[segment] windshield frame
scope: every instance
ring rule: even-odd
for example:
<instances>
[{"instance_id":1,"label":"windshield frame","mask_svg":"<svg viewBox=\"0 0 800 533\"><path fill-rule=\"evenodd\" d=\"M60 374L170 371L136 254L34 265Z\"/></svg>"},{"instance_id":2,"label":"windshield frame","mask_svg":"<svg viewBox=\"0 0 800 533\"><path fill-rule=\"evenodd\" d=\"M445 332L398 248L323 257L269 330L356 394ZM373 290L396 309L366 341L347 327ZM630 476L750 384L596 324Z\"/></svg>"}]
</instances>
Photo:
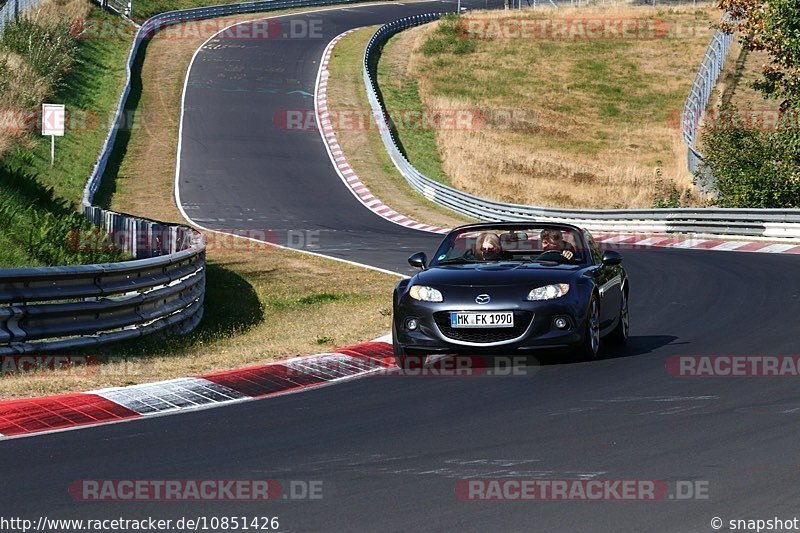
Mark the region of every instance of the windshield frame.
<instances>
[{"instance_id":1,"label":"windshield frame","mask_svg":"<svg viewBox=\"0 0 800 533\"><path fill-rule=\"evenodd\" d=\"M591 249L586 241L588 233L585 229L566 224L538 223L532 222L530 223L492 223L463 226L454 229L444 237L429 264L429 268L435 268L440 266L440 261L444 262L460 258L464 261L441 264L441 267L481 264L512 263L517 264L539 263L552 264L564 264L572 266L589 266L595 263L591 253ZM558 230L564 232L569 232L575 242L575 249L581 252L578 260L561 262L557 261L536 261L536 256L543 252L526 254L519 253L520 258L505 256L496 260L483 260L476 258L452 257L444 258L452 248L456 240L466 234L494 233L498 235L510 233L526 233L529 237L534 234L539 235L541 231L547 229Z\"/></svg>"}]
</instances>

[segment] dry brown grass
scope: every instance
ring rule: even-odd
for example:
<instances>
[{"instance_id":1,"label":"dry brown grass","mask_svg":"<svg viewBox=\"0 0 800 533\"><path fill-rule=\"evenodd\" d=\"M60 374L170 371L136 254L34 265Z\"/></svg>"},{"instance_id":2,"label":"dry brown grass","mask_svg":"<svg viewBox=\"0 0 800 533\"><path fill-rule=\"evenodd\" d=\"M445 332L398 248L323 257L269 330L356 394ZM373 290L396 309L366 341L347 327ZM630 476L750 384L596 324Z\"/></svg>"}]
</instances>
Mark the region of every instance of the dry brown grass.
<instances>
[{"instance_id":1,"label":"dry brown grass","mask_svg":"<svg viewBox=\"0 0 800 533\"><path fill-rule=\"evenodd\" d=\"M231 368L303 354L323 352L385 334L390 330L391 294L398 277L323 258L251 243L237 238L233 248L211 247L207 257L209 263L205 318L198 331L185 338L160 340L156 338L143 344L131 344L107 349L104 355L124 357L124 361L103 364L87 372L58 372L39 375L7 375L0 380L0 398L39 395L133 384ZM155 39L148 47L143 67L144 86L138 111L149 120L134 130L120 172L117 191L112 197L111 206L122 211L174 222L183 222L172 199L181 90L190 58L203 39ZM259 17L252 15L227 18L232 22Z\"/></svg>"},{"instance_id":2,"label":"dry brown grass","mask_svg":"<svg viewBox=\"0 0 800 533\"><path fill-rule=\"evenodd\" d=\"M722 76L723 90L723 98L742 110L750 108L755 111L777 111L779 107L779 101L774 99L765 99L762 93L752 88L752 83L762 78L762 70L764 65L770 64L769 54L763 51L748 51L731 70L726 69Z\"/></svg>"},{"instance_id":3,"label":"dry brown grass","mask_svg":"<svg viewBox=\"0 0 800 533\"><path fill-rule=\"evenodd\" d=\"M332 116L350 116L367 117L362 123L369 124L369 128L337 128L336 133L337 139L350 164L360 178L375 196L397 211L421 222L442 227L452 227L472 221L467 218L430 202L411 188L391 162L372 118L361 75L363 54L367 43L377 27L371 27L356 31L339 41L333 51L329 65L330 75L328 87L328 107ZM396 59L407 64L408 55Z\"/></svg>"},{"instance_id":4,"label":"dry brown grass","mask_svg":"<svg viewBox=\"0 0 800 533\"><path fill-rule=\"evenodd\" d=\"M510 18L609 19L658 19L681 31L679 37L645 39L577 41L533 39L478 39L474 53L424 55L421 48L436 30L434 24L403 32L394 53L412 50L409 73L418 83L421 99L428 108L480 109L487 115L486 125L482 128L438 131L437 144L445 172L459 189L501 200L540 205L568 207L650 207L663 192L658 184L673 182L679 190L691 188L691 176L686 169L686 156L678 125L680 111L712 32L708 24L719 17L716 9L683 7L666 10L646 7L614 6L539 12L471 12L467 17L504 21ZM493 113L501 118L495 121L492 110L513 110L513 114Z\"/></svg>"},{"instance_id":5,"label":"dry brown grass","mask_svg":"<svg viewBox=\"0 0 800 533\"><path fill-rule=\"evenodd\" d=\"M35 8L31 12L35 19L41 22L48 22L54 24L60 21L66 20L73 21L83 20L88 17L92 7L91 3L85 0L47 0Z\"/></svg>"}]
</instances>

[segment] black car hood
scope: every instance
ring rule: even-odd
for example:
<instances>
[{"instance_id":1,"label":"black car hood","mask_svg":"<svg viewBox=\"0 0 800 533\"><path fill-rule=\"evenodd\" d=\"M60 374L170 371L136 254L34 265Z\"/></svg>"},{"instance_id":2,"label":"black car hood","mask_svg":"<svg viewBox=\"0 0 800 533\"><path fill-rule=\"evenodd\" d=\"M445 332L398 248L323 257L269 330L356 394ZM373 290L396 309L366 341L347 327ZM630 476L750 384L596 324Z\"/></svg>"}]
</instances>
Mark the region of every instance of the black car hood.
<instances>
[{"instance_id":1,"label":"black car hood","mask_svg":"<svg viewBox=\"0 0 800 533\"><path fill-rule=\"evenodd\" d=\"M511 262L490 263L459 265L449 265L431 268L417 274L413 282L436 287L443 286L505 286L538 283L542 285L567 282L579 274L586 265L567 265L552 263L546 264Z\"/></svg>"}]
</instances>

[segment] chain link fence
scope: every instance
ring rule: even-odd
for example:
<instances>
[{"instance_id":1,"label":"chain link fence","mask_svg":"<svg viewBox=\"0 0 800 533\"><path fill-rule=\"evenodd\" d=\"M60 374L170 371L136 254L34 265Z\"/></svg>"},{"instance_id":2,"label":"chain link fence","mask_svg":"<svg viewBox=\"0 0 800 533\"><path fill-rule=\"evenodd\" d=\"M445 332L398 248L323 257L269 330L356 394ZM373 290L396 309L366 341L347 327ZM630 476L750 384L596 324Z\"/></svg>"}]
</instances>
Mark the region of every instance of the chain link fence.
<instances>
[{"instance_id":1,"label":"chain link fence","mask_svg":"<svg viewBox=\"0 0 800 533\"><path fill-rule=\"evenodd\" d=\"M42 0L7 0L0 8L0 33L1 35L6 25L9 21L13 21L17 20L21 13L38 5Z\"/></svg>"},{"instance_id":2,"label":"chain link fence","mask_svg":"<svg viewBox=\"0 0 800 533\"><path fill-rule=\"evenodd\" d=\"M716 30L713 35L699 68L684 106L681 119L681 129L688 153L688 169L696 175L697 186L705 193L710 193L715 189L713 176L701 166L703 159L702 155L695 147L698 132L712 93L721 72L734 39L733 35Z\"/></svg>"}]
</instances>

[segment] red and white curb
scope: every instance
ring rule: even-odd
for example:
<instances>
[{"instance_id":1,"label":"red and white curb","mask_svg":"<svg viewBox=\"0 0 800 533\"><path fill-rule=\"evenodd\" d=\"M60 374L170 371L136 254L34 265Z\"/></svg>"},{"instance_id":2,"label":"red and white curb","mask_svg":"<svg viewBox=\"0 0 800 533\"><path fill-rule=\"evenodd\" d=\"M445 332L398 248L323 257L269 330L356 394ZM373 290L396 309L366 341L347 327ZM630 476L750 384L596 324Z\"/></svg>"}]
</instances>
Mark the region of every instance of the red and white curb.
<instances>
[{"instance_id":1,"label":"red and white curb","mask_svg":"<svg viewBox=\"0 0 800 533\"><path fill-rule=\"evenodd\" d=\"M596 242L604 244L606 248L633 249L656 248L669 248L723 251L750 252L778 254L800 254L800 245L795 244L775 243L763 241L750 241L722 240L718 238L704 238L673 236L643 236L612 234L600 234L595 236Z\"/></svg>"},{"instance_id":2,"label":"red and white curb","mask_svg":"<svg viewBox=\"0 0 800 533\"><path fill-rule=\"evenodd\" d=\"M329 76L328 66L332 50L339 40L355 30L349 30L334 38L327 46L323 54L315 88L315 115L319 130L331 160L340 178L359 201L374 213L394 223L417 230L443 234L450 230L439 227L418 222L394 210L375 197L357 175L348 162L336 138L327 103L327 88Z\"/></svg>"},{"instance_id":3,"label":"red and white curb","mask_svg":"<svg viewBox=\"0 0 800 533\"><path fill-rule=\"evenodd\" d=\"M340 349L335 352L294 358L268 364L132 386L109 388L81 393L63 394L53 396L0 401L0 438L16 437L39 433L52 432L116 422L150 416L174 413L279 395L357 378L394 367L391 340L389 336Z\"/></svg>"}]
</instances>

